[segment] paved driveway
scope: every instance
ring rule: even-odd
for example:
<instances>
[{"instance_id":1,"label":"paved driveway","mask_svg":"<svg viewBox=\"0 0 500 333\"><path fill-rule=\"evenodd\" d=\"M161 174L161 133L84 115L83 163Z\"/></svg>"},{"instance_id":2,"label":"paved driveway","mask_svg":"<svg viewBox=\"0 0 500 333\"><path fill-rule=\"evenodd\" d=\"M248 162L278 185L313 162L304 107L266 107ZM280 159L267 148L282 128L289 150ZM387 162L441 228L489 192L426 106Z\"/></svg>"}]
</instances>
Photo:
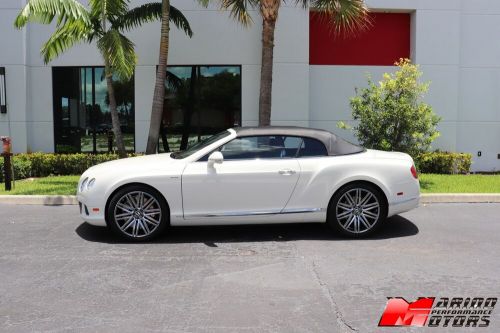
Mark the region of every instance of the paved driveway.
<instances>
[{"instance_id":1,"label":"paved driveway","mask_svg":"<svg viewBox=\"0 0 500 333\"><path fill-rule=\"evenodd\" d=\"M391 218L376 237L365 240L347 240L333 236L324 225L293 225L226 227L200 227L171 229L169 234L152 244L122 244L105 229L84 224L78 219L76 207L0 206L0 332L48 331L129 332L159 331L166 332L398 332L462 332L466 330L452 328L378 330L377 325L388 296L402 296L410 300L420 296L500 296L500 204L427 205L404 215ZM500 332L500 309L495 309L490 327L473 330L480 332Z\"/></svg>"}]
</instances>

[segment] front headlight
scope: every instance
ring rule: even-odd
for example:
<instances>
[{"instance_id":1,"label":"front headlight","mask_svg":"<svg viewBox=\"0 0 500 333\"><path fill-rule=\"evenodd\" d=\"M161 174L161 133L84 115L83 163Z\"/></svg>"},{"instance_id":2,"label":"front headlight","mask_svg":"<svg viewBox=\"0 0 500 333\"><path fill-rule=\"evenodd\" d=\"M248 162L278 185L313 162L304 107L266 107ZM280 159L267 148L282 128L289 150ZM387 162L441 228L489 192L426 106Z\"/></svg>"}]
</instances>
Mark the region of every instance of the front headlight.
<instances>
[{"instance_id":1,"label":"front headlight","mask_svg":"<svg viewBox=\"0 0 500 333\"><path fill-rule=\"evenodd\" d=\"M80 192L83 192L85 190L85 186L86 186L88 181L88 177L86 178L82 181L82 182L80 186Z\"/></svg>"},{"instance_id":2,"label":"front headlight","mask_svg":"<svg viewBox=\"0 0 500 333\"><path fill-rule=\"evenodd\" d=\"M97 179L93 178L89 181L88 180L87 189L88 190L89 190L94 186L95 182L95 180Z\"/></svg>"}]
</instances>

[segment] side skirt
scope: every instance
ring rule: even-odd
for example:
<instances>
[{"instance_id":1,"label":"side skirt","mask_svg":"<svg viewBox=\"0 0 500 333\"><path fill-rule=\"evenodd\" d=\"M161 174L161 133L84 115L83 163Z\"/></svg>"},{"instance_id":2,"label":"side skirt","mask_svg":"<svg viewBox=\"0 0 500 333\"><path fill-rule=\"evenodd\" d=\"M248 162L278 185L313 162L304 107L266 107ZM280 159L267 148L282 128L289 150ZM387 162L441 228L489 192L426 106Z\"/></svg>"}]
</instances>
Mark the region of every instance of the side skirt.
<instances>
[{"instance_id":1,"label":"side skirt","mask_svg":"<svg viewBox=\"0 0 500 333\"><path fill-rule=\"evenodd\" d=\"M173 226L204 225L228 225L251 224L293 223L311 223L326 222L326 209L315 208L313 209L289 209L281 211L269 211L247 212L227 212L219 214L212 213L210 214L189 215L182 219L172 219L171 224Z\"/></svg>"}]
</instances>

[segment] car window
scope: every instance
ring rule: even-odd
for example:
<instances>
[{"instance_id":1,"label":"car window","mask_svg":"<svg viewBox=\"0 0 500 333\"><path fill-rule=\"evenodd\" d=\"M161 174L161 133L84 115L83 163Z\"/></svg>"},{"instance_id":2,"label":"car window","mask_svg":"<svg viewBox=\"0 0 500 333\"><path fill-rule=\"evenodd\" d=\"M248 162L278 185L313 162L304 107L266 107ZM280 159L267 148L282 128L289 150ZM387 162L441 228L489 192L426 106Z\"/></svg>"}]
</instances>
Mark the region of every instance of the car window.
<instances>
[{"instance_id":1,"label":"car window","mask_svg":"<svg viewBox=\"0 0 500 333\"><path fill-rule=\"evenodd\" d=\"M222 132L207 138L199 142L186 150L172 153L170 156L175 159L181 159L185 158L202 149L208 146L229 135L231 135L229 131L226 130Z\"/></svg>"},{"instance_id":2,"label":"car window","mask_svg":"<svg viewBox=\"0 0 500 333\"><path fill-rule=\"evenodd\" d=\"M243 137L237 138L227 143L218 149L223 155L225 160L253 159L262 158L292 158L296 157L298 148L299 148L302 142L302 138L298 137L289 137L277 135L271 136L263 136ZM207 161L209 156L212 153L209 153L197 161Z\"/></svg>"},{"instance_id":3,"label":"car window","mask_svg":"<svg viewBox=\"0 0 500 333\"><path fill-rule=\"evenodd\" d=\"M300 157L309 157L328 156L328 154L326 148L324 144L318 140L310 138L303 138L302 144L299 151L297 156Z\"/></svg>"},{"instance_id":4,"label":"car window","mask_svg":"<svg viewBox=\"0 0 500 333\"><path fill-rule=\"evenodd\" d=\"M286 153L284 145L285 136L255 136L253 137L245 137L237 138L222 146L220 150L223 155L225 160L249 159L264 158L280 158L285 157Z\"/></svg>"},{"instance_id":5,"label":"car window","mask_svg":"<svg viewBox=\"0 0 500 333\"><path fill-rule=\"evenodd\" d=\"M292 137L288 136L290 137L286 137L284 141L284 145L286 149L294 149L295 151L295 153L300 146L301 146L302 142L303 139L300 137Z\"/></svg>"},{"instance_id":6,"label":"car window","mask_svg":"<svg viewBox=\"0 0 500 333\"><path fill-rule=\"evenodd\" d=\"M328 156L327 150L323 143L318 140L310 138L295 137L289 136L255 136L253 137L242 137L234 139L217 149L223 154L225 160L253 159L262 158L282 158L309 157ZM199 162L208 161L208 157L213 151L198 160Z\"/></svg>"}]
</instances>

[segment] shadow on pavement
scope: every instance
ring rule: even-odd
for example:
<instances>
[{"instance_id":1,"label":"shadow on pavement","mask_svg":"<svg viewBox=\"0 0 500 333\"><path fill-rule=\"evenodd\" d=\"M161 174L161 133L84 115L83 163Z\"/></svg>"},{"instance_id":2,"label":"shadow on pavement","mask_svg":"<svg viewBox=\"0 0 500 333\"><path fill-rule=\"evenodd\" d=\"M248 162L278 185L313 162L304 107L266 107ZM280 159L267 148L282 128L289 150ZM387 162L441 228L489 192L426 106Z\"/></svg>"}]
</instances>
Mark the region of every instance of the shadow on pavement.
<instances>
[{"instance_id":1,"label":"shadow on pavement","mask_svg":"<svg viewBox=\"0 0 500 333\"><path fill-rule=\"evenodd\" d=\"M216 243L258 242L277 241L312 240L353 241L357 240L342 237L332 232L326 224L320 223L305 223L301 224L248 225L240 226L210 226L170 227L163 236L147 243L203 243L210 247L217 247ZM363 239L387 239L412 236L418 234L419 230L415 224L402 216L397 215L389 218L375 234ZM75 231L83 239L88 241L117 244L128 243L112 233L108 228L93 226L83 222Z\"/></svg>"}]
</instances>

